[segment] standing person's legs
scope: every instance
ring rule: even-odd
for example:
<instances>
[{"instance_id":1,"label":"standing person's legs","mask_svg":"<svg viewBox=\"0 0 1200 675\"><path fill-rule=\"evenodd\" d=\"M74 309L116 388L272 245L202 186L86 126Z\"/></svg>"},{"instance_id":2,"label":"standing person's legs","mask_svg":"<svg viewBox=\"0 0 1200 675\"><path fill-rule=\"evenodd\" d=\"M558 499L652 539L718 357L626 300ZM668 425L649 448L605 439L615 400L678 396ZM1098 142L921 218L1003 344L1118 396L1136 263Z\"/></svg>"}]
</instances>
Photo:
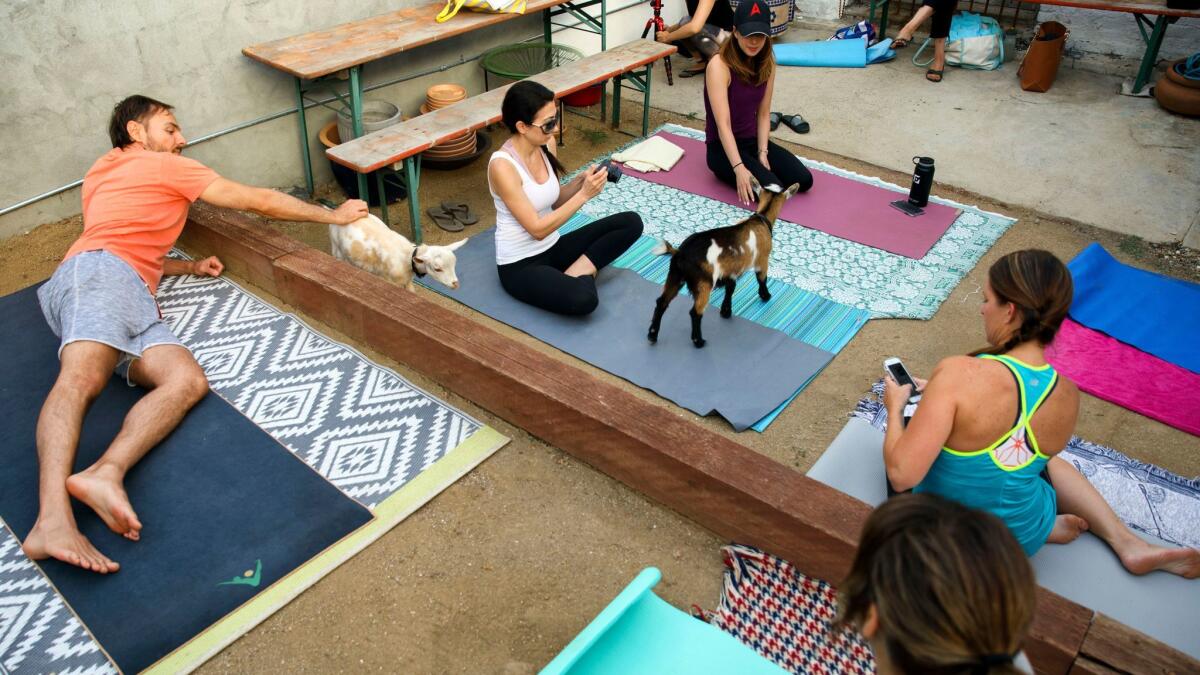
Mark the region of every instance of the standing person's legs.
<instances>
[{"instance_id":1,"label":"standing person's legs","mask_svg":"<svg viewBox=\"0 0 1200 675\"><path fill-rule=\"evenodd\" d=\"M71 495L93 509L111 530L135 541L140 538L141 524L129 501L123 486L124 479L129 470L182 421L184 415L208 393L208 383L202 369L188 350L179 344L160 344L148 348L129 366L129 380L149 390L129 411L119 432L101 458L89 468L67 478L66 486Z\"/></svg>"},{"instance_id":2,"label":"standing person's legs","mask_svg":"<svg viewBox=\"0 0 1200 675\"><path fill-rule=\"evenodd\" d=\"M930 4L923 4L909 21L900 31L897 36L896 40L902 40L906 43L912 40L915 32L934 13L934 7Z\"/></svg>"},{"instance_id":3,"label":"standing person's legs","mask_svg":"<svg viewBox=\"0 0 1200 675\"><path fill-rule=\"evenodd\" d=\"M91 404L107 384L121 355L117 349L98 342L77 341L62 348L60 372L42 408L37 425L36 438L39 466L39 512L36 522L22 544L23 551L33 560L52 558L99 573L116 572L120 566L102 554L79 532L71 507L67 481L72 471L84 417Z\"/></svg>"},{"instance_id":4,"label":"standing person's legs","mask_svg":"<svg viewBox=\"0 0 1200 675\"><path fill-rule=\"evenodd\" d=\"M957 4L957 0L933 0L934 11L930 34L934 48L934 56L926 75L927 79L933 82L939 82L943 79L946 61L945 54L945 48L953 17Z\"/></svg>"},{"instance_id":5,"label":"standing person's legs","mask_svg":"<svg viewBox=\"0 0 1200 675\"><path fill-rule=\"evenodd\" d=\"M1167 548L1151 545L1129 530L1095 488L1074 466L1056 456L1048 462L1047 469L1057 496L1059 513L1072 515L1083 519L1087 528L1107 542L1129 572L1140 575L1156 570L1162 570L1188 578L1200 578L1200 551L1190 548ZM1049 541L1056 544L1055 535L1061 524L1061 517Z\"/></svg>"}]
</instances>

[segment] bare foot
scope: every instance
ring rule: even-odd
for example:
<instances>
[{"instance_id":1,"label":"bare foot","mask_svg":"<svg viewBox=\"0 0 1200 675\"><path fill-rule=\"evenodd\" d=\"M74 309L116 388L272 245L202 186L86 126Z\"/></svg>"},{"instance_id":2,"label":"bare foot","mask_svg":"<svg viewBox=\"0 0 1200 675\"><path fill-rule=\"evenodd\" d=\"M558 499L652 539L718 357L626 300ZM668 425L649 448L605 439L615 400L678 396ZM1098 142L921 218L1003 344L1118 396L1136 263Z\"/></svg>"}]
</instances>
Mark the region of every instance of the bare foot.
<instances>
[{"instance_id":1,"label":"bare foot","mask_svg":"<svg viewBox=\"0 0 1200 675\"><path fill-rule=\"evenodd\" d=\"M1089 529L1089 525L1086 520L1078 516L1071 514L1062 514L1057 516L1054 526L1047 539L1047 543L1058 544L1066 544L1076 539L1081 534Z\"/></svg>"},{"instance_id":2,"label":"bare foot","mask_svg":"<svg viewBox=\"0 0 1200 675\"><path fill-rule=\"evenodd\" d=\"M1139 545L1134 546L1128 551L1120 555L1123 565L1133 574L1140 575L1159 570L1178 575L1188 579L1200 578L1200 550L1189 548L1168 548L1155 546L1139 539Z\"/></svg>"},{"instance_id":3,"label":"bare foot","mask_svg":"<svg viewBox=\"0 0 1200 675\"><path fill-rule=\"evenodd\" d=\"M111 530L133 541L137 541L140 537L141 524L131 506L121 481L109 476L103 470L93 467L71 476L65 481L70 495L91 507Z\"/></svg>"},{"instance_id":4,"label":"bare foot","mask_svg":"<svg viewBox=\"0 0 1200 675\"><path fill-rule=\"evenodd\" d=\"M118 571L120 565L102 554L77 530L73 523L58 525L48 524L39 519L22 544L22 549L31 559L38 560L51 558L95 572L105 574Z\"/></svg>"}]
</instances>

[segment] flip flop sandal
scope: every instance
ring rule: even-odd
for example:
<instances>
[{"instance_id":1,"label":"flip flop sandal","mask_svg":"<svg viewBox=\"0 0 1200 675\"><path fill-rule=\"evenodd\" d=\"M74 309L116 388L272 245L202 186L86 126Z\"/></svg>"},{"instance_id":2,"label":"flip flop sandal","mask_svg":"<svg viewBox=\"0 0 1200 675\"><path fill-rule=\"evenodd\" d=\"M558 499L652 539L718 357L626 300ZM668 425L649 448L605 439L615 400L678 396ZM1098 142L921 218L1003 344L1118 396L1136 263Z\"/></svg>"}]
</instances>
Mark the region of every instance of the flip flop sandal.
<instances>
[{"instance_id":1,"label":"flip flop sandal","mask_svg":"<svg viewBox=\"0 0 1200 675\"><path fill-rule=\"evenodd\" d=\"M442 209L448 213L457 221L463 225L472 225L479 222L479 218L470 209L469 205L464 202L441 202Z\"/></svg>"},{"instance_id":2,"label":"flip flop sandal","mask_svg":"<svg viewBox=\"0 0 1200 675\"><path fill-rule=\"evenodd\" d=\"M780 126L782 116L781 113L775 112L769 113L770 127L769 127L771 131L775 131Z\"/></svg>"},{"instance_id":3,"label":"flip flop sandal","mask_svg":"<svg viewBox=\"0 0 1200 675\"><path fill-rule=\"evenodd\" d=\"M925 78L929 81L935 83L941 82L944 78L944 69L936 70L931 68L927 70ZM936 76L936 80L935 78L931 76Z\"/></svg>"},{"instance_id":4,"label":"flip flop sandal","mask_svg":"<svg viewBox=\"0 0 1200 675\"><path fill-rule=\"evenodd\" d=\"M689 78L704 74L706 71L706 66L694 69L685 69L679 72L677 75L682 78Z\"/></svg>"},{"instance_id":5,"label":"flip flop sandal","mask_svg":"<svg viewBox=\"0 0 1200 675\"><path fill-rule=\"evenodd\" d=\"M447 232L461 232L465 226L460 223L448 212L444 209L440 208L429 208L426 212L433 221L435 225Z\"/></svg>"},{"instance_id":6,"label":"flip flop sandal","mask_svg":"<svg viewBox=\"0 0 1200 675\"><path fill-rule=\"evenodd\" d=\"M900 50L906 48L911 40L900 38L894 38L889 48L895 50Z\"/></svg>"},{"instance_id":7,"label":"flip flop sandal","mask_svg":"<svg viewBox=\"0 0 1200 675\"><path fill-rule=\"evenodd\" d=\"M798 134L804 134L810 132L810 125L802 116L794 114L781 115L781 122Z\"/></svg>"}]
</instances>

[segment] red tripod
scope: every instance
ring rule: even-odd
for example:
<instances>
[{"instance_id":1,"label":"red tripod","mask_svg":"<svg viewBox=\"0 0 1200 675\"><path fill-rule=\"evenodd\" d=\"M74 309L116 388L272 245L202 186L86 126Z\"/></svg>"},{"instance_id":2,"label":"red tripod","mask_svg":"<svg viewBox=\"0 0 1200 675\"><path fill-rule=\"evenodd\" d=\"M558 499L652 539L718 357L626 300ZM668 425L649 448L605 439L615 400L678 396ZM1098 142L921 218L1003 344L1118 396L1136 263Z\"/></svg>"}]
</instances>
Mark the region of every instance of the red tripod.
<instances>
[{"instance_id":1,"label":"red tripod","mask_svg":"<svg viewBox=\"0 0 1200 675\"><path fill-rule=\"evenodd\" d=\"M650 34L652 29L655 31L655 35L650 36L652 40L656 36L657 32L666 30L666 25L664 20L661 16L662 4L662 0L652 0L651 5L653 12L653 17L648 20L641 36L644 40ZM664 64L667 78L668 85L673 87L673 79L671 59L668 55L664 60Z\"/></svg>"}]
</instances>

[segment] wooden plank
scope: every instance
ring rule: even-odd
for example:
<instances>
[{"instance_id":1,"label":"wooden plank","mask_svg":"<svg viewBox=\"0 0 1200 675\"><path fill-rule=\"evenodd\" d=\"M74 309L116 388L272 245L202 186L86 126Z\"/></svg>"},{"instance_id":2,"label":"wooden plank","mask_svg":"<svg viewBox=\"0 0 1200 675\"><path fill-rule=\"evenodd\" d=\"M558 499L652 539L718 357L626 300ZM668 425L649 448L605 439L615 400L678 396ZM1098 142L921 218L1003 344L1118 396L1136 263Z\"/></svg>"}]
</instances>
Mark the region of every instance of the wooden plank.
<instances>
[{"instance_id":1,"label":"wooden plank","mask_svg":"<svg viewBox=\"0 0 1200 675\"><path fill-rule=\"evenodd\" d=\"M1181 651L1164 644L1103 614L1097 614L1095 619L1083 642L1080 652L1082 656L1116 670L1137 673L1200 673L1200 662Z\"/></svg>"},{"instance_id":2,"label":"wooden plank","mask_svg":"<svg viewBox=\"0 0 1200 675\"><path fill-rule=\"evenodd\" d=\"M1049 5L1098 10L1140 14L1200 18L1200 10L1171 9L1167 7L1166 0L1153 0L1149 2L1124 2L1120 0L1020 0L1028 4L1034 4Z\"/></svg>"},{"instance_id":3,"label":"wooden plank","mask_svg":"<svg viewBox=\"0 0 1200 675\"><path fill-rule=\"evenodd\" d=\"M331 160L361 173L367 173L417 154L465 132L478 129L500 120L503 99L509 84L392 126L377 131L329 149L325 152ZM639 39L608 50L536 75L529 78L545 85L559 98L654 62L677 51L674 46Z\"/></svg>"},{"instance_id":4,"label":"wooden plank","mask_svg":"<svg viewBox=\"0 0 1200 675\"><path fill-rule=\"evenodd\" d=\"M464 9L447 22L439 24L434 20L446 3L440 1L411 7L386 14L346 23L331 28L254 45L242 49L244 55L274 68L304 79L313 79L428 44L514 19L524 15L480 13ZM528 0L525 17L564 4L567 0Z\"/></svg>"},{"instance_id":5,"label":"wooden plank","mask_svg":"<svg viewBox=\"0 0 1200 675\"><path fill-rule=\"evenodd\" d=\"M218 255L228 272L245 279L257 286L273 293L275 273L273 263L277 258L295 251L309 248L304 244L273 229L263 221L239 212L213 206L197 201L189 210L188 220L178 242L193 255Z\"/></svg>"},{"instance_id":6,"label":"wooden plank","mask_svg":"<svg viewBox=\"0 0 1200 675\"><path fill-rule=\"evenodd\" d=\"M470 318L340 262L303 245L273 259L275 296L378 350L727 539L753 545L788 560L809 575L836 582L846 575L868 506L676 414L671 407L657 405L589 375L585 371L504 336ZM1088 660L1133 672L1161 672L1160 660L1184 673L1196 669L1196 663L1172 649L1104 617L1093 623L1093 612L1045 589L1039 589L1036 616L1025 649L1038 672L1058 675L1088 664L1077 659L1082 650ZM223 248L215 253L232 258L248 258L263 249L277 251L278 232L242 226L237 237L212 236ZM210 219L201 219L188 226L203 230L216 224Z\"/></svg>"},{"instance_id":7,"label":"wooden plank","mask_svg":"<svg viewBox=\"0 0 1200 675\"><path fill-rule=\"evenodd\" d=\"M1104 665L1082 656L1079 656L1069 671L1068 675L1120 675L1120 671L1113 670Z\"/></svg>"}]
</instances>

